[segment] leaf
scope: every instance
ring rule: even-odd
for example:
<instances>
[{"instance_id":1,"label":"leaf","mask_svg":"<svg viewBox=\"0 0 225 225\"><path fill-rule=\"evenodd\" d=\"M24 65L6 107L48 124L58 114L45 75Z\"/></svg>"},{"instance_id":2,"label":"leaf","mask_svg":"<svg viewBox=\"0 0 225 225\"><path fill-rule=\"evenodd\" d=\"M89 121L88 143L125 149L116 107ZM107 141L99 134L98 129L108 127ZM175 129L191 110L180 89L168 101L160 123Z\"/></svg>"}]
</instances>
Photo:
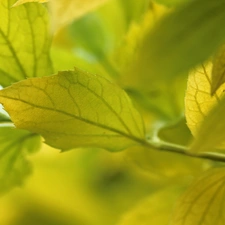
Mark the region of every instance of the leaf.
<instances>
[{"instance_id":1,"label":"leaf","mask_svg":"<svg viewBox=\"0 0 225 225\"><path fill-rule=\"evenodd\" d=\"M225 191L225 172L224 168L218 168L209 171L192 184L185 194L181 197L175 209L174 214L171 225L210 225L214 224L219 225L224 225L224 215L225 207L224 203Z\"/></svg>"},{"instance_id":2,"label":"leaf","mask_svg":"<svg viewBox=\"0 0 225 225\"><path fill-rule=\"evenodd\" d=\"M213 63L212 74L212 79L211 92L212 96L222 84L225 83L225 45L222 45L219 49L216 55L215 56Z\"/></svg>"},{"instance_id":3,"label":"leaf","mask_svg":"<svg viewBox=\"0 0 225 225\"><path fill-rule=\"evenodd\" d=\"M12 6L16 7L14 6L19 6L19 5L31 2L35 2L42 3L48 2L48 0L19 0Z\"/></svg>"},{"instance_id":4,"label":"leaf","mask_svg":"<svg viewBox=\"0 0 225 225\"><path fill-rule=\"evenodd\" d=\"M45 74L50 74L52 70L49 55L50 42L47 11L41 4L30 3L22 5L18 7L12 7L14 0L2 0L0 3L0 14L2 19L0 21L0 85L5 86L11 85L14 82L30 77L42 76Z\"/></svg>"},{"instance_id":5,"label":"leaf","mask_svg":"<svg viewBox=\"0 0 225 225\"><path fill-rule=\"evenodd\" d=\"M118 225L147 225L151 224L160 225L164 225L168 224L169 220L170 220L171 212L177 198L182 190L182 188L174 187L167 187L153 194L139 203L136 207L124 215Z\"/></svg>"},{"instance_id":6,"label":"leaf","mask_svg":"<svg viewBox=\"0 0 225 225\"><path fill-rule=\"evenodd\" d=\"M136 71L142 79L146 86L160 80L170 81L172 77L186 73L192 67L206 60L218 47L225 40L225 30L220 28L224 26L225 16L225 5L223 0L212 1L210 0L192 0L182 5L159 21L153 29L150 29L146 35L142 45L139 50L138 58L136 62ZM213 35L204 35L206 34L215 34Z\"/></svg>"},{"instance_id":7,"label":"leaf","mask_svg":"<svg viewBox=\"0 0 225 225\"><path fill-rule=\"evenodd\" d=\"M217 147L222 143L218 143L219 139L223 139L224 135L223 128L222 129L223 124L222 120L223 116L221 101L221 97L223 96L225 85L222 85L212 97L211 94L211 71L212 65L210 62L207 66L203 65L198 69L197 69L189 75L187 89L185 99L185 112L186 116L187 124L191 131L194 136L196 137L192 146L192 150L196 152L211 151L217 146Z\"/></svg>"},{"instance_id":8,"label":"leaf","mask_svg":"<svg viewBox=\"0 0 225 225\"><path fill-rule=\"evenodd\" d=\"M212 81L211 74L212 64L210 61L209 63L201 66L192 71L189 76L188 80L186 93L185 98L185 113L188 127L189 127L193 135L196 136L203 122L208 114L212 109L216 105L220 102L220 99L223 93L224 86L219 89L214 96L211 96L211 87Z\"/></svg>"},{"instance_id":9,"label":"leaf","mask_svg":"<svg viewBox=\"0 0 225 225\"><path fill-rule=\"evenodd\" d=\"M206 152L223 150L225 149L224 145L225 131L224 133L225 128L225 124L223 119L225 107L225 98L222 98L222 99L219 104L214 107L210 112L203 122L201 126L197 136L193 143L192 142L191 150L195 152Z\"/></svg>"},{"instance_id":10,"label":"leaf","mask_svg":"<svg viewBox=\"0 0 225 225\"><path fill-rule=\"evenodd\" d=\"M30 174L31 170L31 164L26 160L25 156L34 152L38 150L40 146L40 138L39 136L26 131L16 129L8 124L1 124L0 129L0 194L10 189L15 186L21 185L26 177Z\"/></svg>"},{"instance_id":11,"label":"leaf","mask_svg":"<svg viewBox=\"0 0 225 225\"><path fill-rule=\"evenodd\" d=\"M28 79L12 85L11 87L5 89L0 92L0 101L10 115L12 120L18 128L25 129L43 135L48 145L65 150L78 147L99 147L114 151L122 149L142 141L145 137L142 118L132 105L131 101L124 91L119 88L118 86L99 76L92 75L76 69L74 71L69 71L59 72L59 74L48 77Z\"/></svg>"},{"instance_id":12,"label":"leaf","mask_svg":"<svg viewBox=\"0 0 225 225\"><path fill-rule=\"evenodd\" d=\"M52 13L52 20L53 30L58 30L63 26L82 16L98 7L108 1L109 0L56 0L50 2L51 9Z\"/></svg>"}]
</instances>

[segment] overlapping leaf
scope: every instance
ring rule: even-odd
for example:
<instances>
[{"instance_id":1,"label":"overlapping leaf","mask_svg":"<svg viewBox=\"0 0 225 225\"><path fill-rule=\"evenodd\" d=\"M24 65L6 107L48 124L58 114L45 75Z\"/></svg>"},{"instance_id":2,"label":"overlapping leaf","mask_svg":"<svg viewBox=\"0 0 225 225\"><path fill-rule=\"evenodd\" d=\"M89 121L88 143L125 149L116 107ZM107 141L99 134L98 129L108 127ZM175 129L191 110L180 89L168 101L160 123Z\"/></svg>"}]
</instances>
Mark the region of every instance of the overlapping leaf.
<instances>
[{"instance_id":1,"label":"overlapping leaf","mask_svg":"<svg viewBox=\"0 0 225 225\"><path fill-rule=\"evenodd\" d=\"M16 129L12 126L8 124L1 124L0 127L0 194L6 191L15 186L21 185L24 179L31 171L31 166L29 162L25 158L26 155L38 150L40 146L40 137L26 131Z\"/></svg>"},{"instance_id":2,"label":"overlapping leaf","mask_svg":"<svg viewBox=\"0 0 225 225\"><path fill-rule=\"evenodd\" d=\"M212 97L211 94L211 83L212 85L211 77L212 63L208 62L210 63L203 65L198 68L197 68L189 75L186 93L185 98L185 112L186 116L187 124L191 131L194 136L196 136L201 125L204 120L213 107L219 103L224 87L220 88Z\"/></svg>"},{"instance_id":3,"label":"overlapping leaf","mask_svg":"<svg viewBox=\"0 0 225 225\"><path fill-rule=\"evenodd\" d=\"M220 146L221 142L225 135L223 130L224 124L222 119L223 117L223 112L224 104L221 98L223 96L225 85L222 85L212 97L211 94L211 87L212 81L211 72L212 64L210 63L206 66L202 65L201 67L197 69L189 76L187 89L185 99L185 109L187 124L191 131L194 136L196 137L192 147L194 151L198 152L209 151L213 151L216 147Z\"/></svg>"},{"instance_id":4,"label":"overlapping leaf","mask_svg":"<svg viewBox=\"0 0 225 225\"><path fill-rule=\"evenodd\" d=\"M10 115L13 121L18 128L26 129L43 135L49 145L62 149L69 149L77 147L102 147L113 151L122 149L132 145L144 139L144 132L142 120L139 114L132 105L129 98L118 86L99 76L95 76L76 69L73 71L66 71L49 77L28 79L12 85L11 87L5 89L0 92L0 101Z\"/></svg>"},{"instance_id":5,"label":"overlapping leaf","mask_svg":"<svg viewBox=\"0 0 225 225\"><path fill-rule=\"evenodd\" d=\"M210 225L214 224L219 225L223 225L225 220L224 219L225 206L224 202L225 196L225 169L223 168L214 169L210 171L205 174L194 183L191 186L187 191L181 198L178 203L175 209L174 216L171 225Z\"/></svg>"},{"instance_id":6,"label":"overlapping leaf","mask_svg":"<svg viewBox=\"0 0 225 225\"><path fill-rule=\"evenodd\" d=\"M26 4L16 7L11 6L16 2L13 0L2 0L0 3L0 13L1 17L0 24L0 85L5 86L11 85L14 82L30 77L42 76L51 73L51 62L49 56L50 41L48 23L48 18L46 9L41 4L31 3Z\"/></svg>"},{"instance_id":7,"label":"overlapping leaf","mask_svg":"<svg viewBox=\"0 0 225 225\"><path fill-rule=\"evenodd\" d=\"M225 16L225 5L223 0L212 1L210 0L191 0L179 7L170 14L166 16L156 25L154 29L150 30L146 36L142 46L139 52L139 58L136 66L138 72L146 84L152 83L154 78L164 80L166 79L170 81L171 77L177 76L186 72L191 68L207 59L225 39L225 30L220 28L224 26ZM205 35L207 34L215 34L213 35Z\"/></svg>"}]
</instances>

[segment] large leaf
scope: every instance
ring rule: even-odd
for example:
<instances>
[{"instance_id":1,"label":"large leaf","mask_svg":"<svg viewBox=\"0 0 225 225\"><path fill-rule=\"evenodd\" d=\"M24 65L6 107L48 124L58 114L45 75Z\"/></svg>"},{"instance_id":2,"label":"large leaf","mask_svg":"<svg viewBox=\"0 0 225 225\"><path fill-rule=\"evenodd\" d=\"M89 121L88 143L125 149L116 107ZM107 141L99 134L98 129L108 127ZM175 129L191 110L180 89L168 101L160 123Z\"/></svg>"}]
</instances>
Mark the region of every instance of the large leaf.
<instances>
[{"instance_id":1,"label":"large leaf","mask_svg":"<svg viewBox=\"0 0 225 225\"><path fill-rule=\"evenodd\" d=\"M210 225L214 224L219 225L223 225L225 221L224 218L225 206L224 202L225 194L225 171L223 167L219 169L215 169L210 171L205 174L194 183L191 186L187 191L181 198L178 203L175 209L174 216L171 225Z\"/></svg>"},{"instance_id":2,"label":"large leaf","mask_svg":"<svg viewBox=\"0 0 225 225\"><path fill-rule=\"evenodd\" d=\"M194 142L192 146L192 150L196 152L213 151L217 147L221 146L221 144L225 136L224 133L224 124L222 119L224 115L224 108L225 102L220 98L223 96L224 92L225 85L222 85L216 92L212 97L211 94L211 87L212 81L211 72L212 64L210 63L206 66L203 65L190 74L188 81L187 91L185 98L185 108L187 124L195 138Z\"/></svg>"},{"instance_id":3,"label":"large leaf","mask_svg":"<svg viewBox=\"0 0 225 225\"><path fill-rule=\"evenodd\" d=\"M31 133L23 130L19 130L8 124L1 124L0 129L0 193L6 191L15 186L21 185L24 179L31 171L31 166L29 162L25 158L26 155L38 150L40 146L40 136Z\"/></svg>"},{"instance_id":4,"label":"large leaf","mask_svg":"<svg viewBox=\"0 0 225 225\"><path fill-rule=\"evenodd\" d=\"M47 11L41 4L31 3L25 4L18 7L12 7L14 0L2 0L0 3L0 14L2 19L0 21L0 85L5 86L11 85L14 82L30 77L42 76L51 73L51 62L49 56L50 40L49 36Z\"/></svg>"},{"instance_id":5,"label":"large leaf","mask_svg":"<svg viewBox=\"0 0 225 225\"><path fill-rule=\"evenodd\" d=\"M212 74L212 78L211 93L214 94L215 94L216 90L224 83L225 83L225 45L222 45L219 49L216 55L215 56L213 63Z\"/></svg>"},{"instance_id":6,"label":"large leaf","mask_svg":"<svg viewBox=\"0 0 225 225\"><path fill-rule=\"evenodd\" d=\"M99 76L92 75L76 69L73 71L66 71L49 77L28 79L12 85L11 87L5 89L0 92L0 101L10 115L13 121L18 128L26 129L43 135L49 145L62 149L69 149L77 147L100 147L112 150L120 150L134 144L144 139L144 132L142 120L139 114L132 105L131 101L124 91L121 90L118 86Z\"/></svg>"},{"instance_id":7,"label":"large leaf","mask_svg":"<svg viewBox=\"0 0 225 225\"><path fill-rule=\"evenodd\" d=\"M210 1L212 0L192 0L179 7L170 14L162 19L153 29L148 32L139 51L139 57L136 64L136 72L141 76L143 81L148 85L153 83L155 78L170 81L171 77L185 73L194 66L207 59L224 40L225 38L225 30L220 28L224 26L225 16L225 7L224 0ZM212 35L205 35L207 34L214 34Z\"/></svg>"}]
</instances>

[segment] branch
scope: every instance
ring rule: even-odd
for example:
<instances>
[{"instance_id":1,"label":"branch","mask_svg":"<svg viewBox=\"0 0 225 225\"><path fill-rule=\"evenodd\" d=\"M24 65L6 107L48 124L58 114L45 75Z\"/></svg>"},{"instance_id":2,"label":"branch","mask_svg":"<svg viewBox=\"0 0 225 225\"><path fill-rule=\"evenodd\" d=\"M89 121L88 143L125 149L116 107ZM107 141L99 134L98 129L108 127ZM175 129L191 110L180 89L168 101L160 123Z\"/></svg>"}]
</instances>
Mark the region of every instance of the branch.
<instances>
[{"instance_id":1,"label":"branch","mask_svg":"<svg viewBox=\"0 0 225 225\"><path fill-rule=\"evenodd\" d=\"M179 145L166 142L162 141L157 142L153 141L146 141L145 143L141 143L145 146L149 148L152 148L157 150L170 152L185 155L189 157L196 158L208 159L209 160L221 162L225 162L225 154L215 153L205 152L207 153L196 153L189 151L189 148L184 146Z\"/></svg>"}]
</instances>

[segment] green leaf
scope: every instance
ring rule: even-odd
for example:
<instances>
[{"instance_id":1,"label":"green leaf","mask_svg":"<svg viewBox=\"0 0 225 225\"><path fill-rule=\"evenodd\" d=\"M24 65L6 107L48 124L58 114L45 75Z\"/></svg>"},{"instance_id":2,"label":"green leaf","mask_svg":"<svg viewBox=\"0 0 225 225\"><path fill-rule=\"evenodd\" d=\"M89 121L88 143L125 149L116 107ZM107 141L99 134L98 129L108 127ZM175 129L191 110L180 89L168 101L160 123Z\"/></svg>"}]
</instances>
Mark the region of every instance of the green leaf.
<instances>
[{"instance_id":1,"label":"green leaf","mask_svg":"<svg viewBox=\"0 0 225 225\"><path fill-rule=\"evenodd\" d=\"M50 41L49 32L47 11L41 4L29 3L16 7L12 7L14 0L2 0L0 3L0 14L2 19L0 21L0 85L5 86L11 85L14 82L30 77L42 76L46 74L50 74L52 70L49 55Z\"/></svg>"},{"instance_id":2,"label":"green leaf","mask_svg":"<svg viewBox=\"0 0 225 225\"><path fill-rule=\"evenodd\" d=\"M168 224L169 220L170 220L171 212L177 198L182 190L182 188L180 187L169 187L162 189L141 201L136 207L124 215L118 225L147 225L151 224L158 225L164 225Z\"/></svg>"},{"instance_id":3,"label":"green leaf","mask_svg":"<svg viewBox=\"0 0 225 225\"><path fill-rule=\"evenodd\" d=\"M5 89L0 92L0 101L10 115L13 121L18 128L26 129L36 133L43 135L48 145L65 150L78 147L99 147L114 151L119 150L143 141L145 135L141 116L135 109L126 93L117 86L102 77L89 74L75 68L75 71L69 71L59 72L59 74L48 77L28 79L12 85L11 87Z\"/></svg>"},{"instance_id":4,"label":"green leaf","mask_svg":"<svg viewBox=\"0 0 225 225\"><path fill-rule=\"evenodd\" d=\"M212 72L212 79L211 92L212 96L222 84L225 83L225 45L222 45L219 49L217 53L214 58Z\"/></svg>"},{"instance_id":5,"label":"green leaf","mask_svg":"<svg viewBox=\"0 0 225 225\"><path fill-rule=\"evenodd\" d=\"M40 136L36 135L26 131L15 129L12 125L6 124L1 124L0 129L0 194L10 189L15 186L21 185L26 177L30 174L31 170L31 164L26 160L25 156L38 150L40 146Z\"/></svg>"},{"instance_id":6,"label":"green leaf","mask_svg":"<svg viewBox=\"0 0 225 225\"><path fill-rule=\"evenodd\" d=\"M160 79L169 81L173 77L184 73L194 66L207 59L225 39L225 30L220 28L224 26L225 16L225 7L224 0L219 0L215 1L209 0L193 0L177 8L173 12L166 16L151 30L147 33L139 52L139 56L136 63L136 71L142 77L143 83L150 84ZM207 34L214 34L212 35L205 35Z\"/></svg>"},{"instance_id":7,"label":"green leaf","mask_svg":"<svg viewBox=\"0 0 225 225\"><path fill-rule=\"evenodd\" d=\"M218 168L209 171L192 184L185 194L181 197L175 209L173 218L171 224L172 225L211 225L213 224L220 225L224 224L224 214L225 206L224 202L225 192L225 168Z\"/></svg>"}]
</instances>

